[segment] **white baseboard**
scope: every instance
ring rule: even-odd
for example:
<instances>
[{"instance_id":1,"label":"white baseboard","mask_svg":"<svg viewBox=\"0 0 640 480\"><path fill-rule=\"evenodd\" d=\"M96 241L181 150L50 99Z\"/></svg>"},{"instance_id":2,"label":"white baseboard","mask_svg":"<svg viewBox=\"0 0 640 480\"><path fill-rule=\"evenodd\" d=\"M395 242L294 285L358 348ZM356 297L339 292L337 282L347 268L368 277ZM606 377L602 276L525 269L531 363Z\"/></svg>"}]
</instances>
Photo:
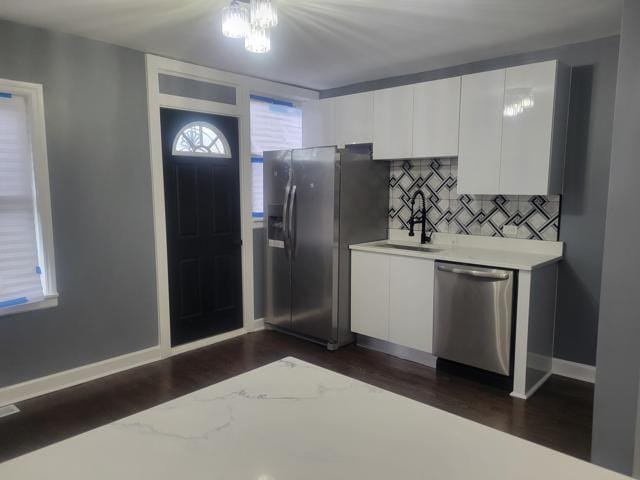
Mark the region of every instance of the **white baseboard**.
<instances>
[{"instance_id":1,"label":"white baseboard","mask_svg":"<svg viewBox=\"0 0 640 480\"><path fill-rule=\"evenodd\" d=\"M261 319L256 319L254 322L253 328L252 330L253 332L263 330L265 329L264 318L259 318Z\"/></svg>"},{"instance_id":2,"label":"white baseboard","mask_svg":"<svg viewBox=\"0 0 640 480\"><path fill-rule=\"evenodd\" d=\"M160 346L151 348L127 354L36 379L2 388L0 388L0 406L12 404L58 390L66 388L159 360L162 358ZM558 375L587 382L594 383L596 367L555 358L552 359L552 373ZM171 349L171 354L174 355L232 338L247 333L244 328ZM265 329L264 319L256 319L252 332ZM534 388L527 392L527 396L532 395ZM535 388L544 383L545 378Z\"/></svg>"},{"instance_id":3,"label":"white baseboard","mask_svg":"<svg viewBox=\"0 0 640 480\"><path fill-rule=\"evenodd\" d=\"M79 384L162 359L160 348L156 346L151 348L127 354L54 374L44 377L5 387L0 389L0 406L7 405Z\"/></svg>"},{"instance_id":4,"label":"white baseboard","mask_svg":"<svg viewBox=\"0 0 640 480\"><path fill-rule=\"evenodd\" d=\"M557 358L553 358L552 363L552 370L553 374L587 382L595 383L595 379L596 367L589 365L577 363Z\"/></svg>"},{"instance_id":5,"label":"white baseboard","mask_svg":"<svg viewBox=\"0 0 640 480\"><path fill-rule=\"evenodd\" d=\"M532 387L523 394L518 392L512 391L510 394L511 397L517 398L522 400L526 400L530 398L549 378L553 373L550 371L543 375Z\"/></svg>"},{"instance_id":6,"label":"white baseboard","mask_svg":"<svg viewBox=\"0 0 640 480\"><path fill-rule=\"evenodd\" d=\"M216 343L234 338L243 335L248 332L243 328L224 333L200 340L171 348L171 355L175 355L189 351L212 345Z\"/></svg>"},{"instance_id":7,"label":"white baseboard","mask_svg":"<svg viewBox=\"0 0 640 480\"><path fill-rule=\"evenodd\" d=\"M163 358L161 347L157 346L151 348L108 359L21 383L0 388L0 406L8 405L83 383L159 360ZM198 341L176 347L171 349L170 355L175 355L207 346L245 334L245 329L243 328Z\"/></svg>"}]
</instances>

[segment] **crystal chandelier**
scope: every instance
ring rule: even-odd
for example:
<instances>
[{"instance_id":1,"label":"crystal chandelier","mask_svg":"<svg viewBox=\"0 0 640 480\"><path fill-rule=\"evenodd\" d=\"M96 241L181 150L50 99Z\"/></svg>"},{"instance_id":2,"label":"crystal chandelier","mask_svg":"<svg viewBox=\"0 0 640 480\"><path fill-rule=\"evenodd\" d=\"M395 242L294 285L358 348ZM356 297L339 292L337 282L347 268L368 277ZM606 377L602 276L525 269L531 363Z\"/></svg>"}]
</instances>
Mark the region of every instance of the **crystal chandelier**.
<instances>
[{"instance_id":1,"label":"crystal chandelier","mask_svg":"<svg viewBox=\"0 0 640 480\"><path fill-rule=\"evenodd\" d=\"M250 0L251 20L251 24L261 28L270 28L276 26L278 22L277 13L276 9L272 4L271 0Z\"/></svg>"},{"instance_id":2,"label":"crystal chandelier","mask_svg":"<svg viewBox=\"0 0 640 480\"><path fill-rule=\"evenodd\" d=\"M253 53L265 53L270 51L270 30L267 28L262 28L252 25L249 33L245 38L245 49Z\"/></svg>"},{"instance_id":3,"label":"crystal chandelier","mask_svg":"<svg viewBox=\"0 0 640 480\"><path fill-rule=\"evenodd\" d=\"M250 0L249 5L238 0L231 0L230 4L222 10L222 31L224 35L230 38L244 38L246 50L255 53L264 53L269 52L271 47L270 40L270 28L276 26L278 22L277 11L271 0Z\"/></svg>"},{"instance_id":4,"label":"crystal chandelier","mask_svg":"<svg viewBox=\"0 0 640 480\"><path fill-rule=\"evenodd\" d=\"M242 4L237 0L232 0L229 6L225 7L222 11L222 31L224 36L231 38L243 38L247 36L249 31L249 11L246 5Z\"/></svg>"}]
</instances>

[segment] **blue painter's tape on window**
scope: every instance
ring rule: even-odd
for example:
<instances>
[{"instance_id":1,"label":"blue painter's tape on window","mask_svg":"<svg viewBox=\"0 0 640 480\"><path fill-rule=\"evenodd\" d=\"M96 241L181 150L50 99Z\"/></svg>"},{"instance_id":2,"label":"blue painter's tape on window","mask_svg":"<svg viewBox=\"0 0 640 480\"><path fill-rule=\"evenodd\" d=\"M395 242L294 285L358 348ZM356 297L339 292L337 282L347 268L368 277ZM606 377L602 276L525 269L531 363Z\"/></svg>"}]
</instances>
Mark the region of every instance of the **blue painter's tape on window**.
<instances>
[{"instance_id":1,"label":"blue painter's tape on window","mask_svg":"<svg viewBox=\"0 0 640 480\"><path fill-rule=\"evenodd\" d=\"M251 158L251 163L261 164L264 163L263 157L253 156Z\"/></svg>"},{"instance_id":2,"label":"blue painter's tape on window","mask_svg":"<svg viewBox=\"0 0 640 480\"><path fill-rule=\"evenodd\" d=\"M264 218L264 213L262 212L252 212L252 218L260 218L260 219Z\"/></svg>"},{"instance_id":3,"label":"blue painter's tape on window","mask_svg":"<svg viewBox=\"0 0 640 480\"><path fill-rule=\"evenodd\" d=\"M4 301L0 301L0 308L7 307L9 307L24 304L28 302L28 301L27 297L20 297L18 298Z\"/></svg>"},{"instance_id":4,"label":"blue painter's tape on window","mask_svg":"<svg viewBox=\"0 0 640 480\"><path fill-rule=\"evenodd\" d=\"M270 103L274 105L279 105L283 106L292 107L294 106L292 102L275 99L268 97L256 95L250 95L250 98L254 100L261 101L266 103Z\"/></svg>"},{"instance_id":5,"label":"blue painter's tape on window","mask_svg":"<svg viewBox=\"0 0 640 480\"><path fill-rule=\"evenodd\" d=\"M0 98L12 98L12 94L11 93L1 92L0 93Z\"/></svg>"},{"instance_id":6,"label":"blue painter's tape on window","mask_svg":"<svg viewBox=\"0 0 640 480\"><path fill-rule=\"evenodd\" d=\"M36 266L35 271L38 275L42 274L42 270L40 266Z\"/></svg>"}]
</instances>

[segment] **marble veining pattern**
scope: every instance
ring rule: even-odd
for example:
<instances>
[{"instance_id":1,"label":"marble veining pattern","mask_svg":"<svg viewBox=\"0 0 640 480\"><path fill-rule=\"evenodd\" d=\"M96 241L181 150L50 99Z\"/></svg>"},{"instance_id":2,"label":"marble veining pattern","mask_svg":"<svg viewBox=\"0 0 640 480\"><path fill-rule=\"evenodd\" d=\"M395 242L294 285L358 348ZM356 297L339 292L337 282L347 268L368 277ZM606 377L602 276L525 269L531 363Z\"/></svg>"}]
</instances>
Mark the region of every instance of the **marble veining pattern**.
<instances>
[{"instance_id":1,"label":"marble veining pattern","mask_svg":"<svg viewBox=\"0 0 640 480\"><path fill-rule=\"evenodd\" d=\"M284 359L0 465L0 479L27 480L50 478L70 480L143 479L161 480L194 479L258 480L383 479L530 479L550 478L615 479L622 477L584 462L296 359L289 357Z\"/></svg>"},{"instance_id":2,"label":"marble veining pattern","mask_svg":"<svg viewBox=\"0 0 640 480\"><path fill-rule=\"evenodd\" d=\"M541 240L557 241L559 237L561 196L459 195L457 191L457 158L442 158L440 159L416 159L392 162L390 167L389 198L389 229L407 229L410 215L410 201L415 191L422 190L427 200L427 214L429 226L433 231L445 233L507 237ZM506 233L503 229L504 225L517 227L516 234Z\"/></svg>"}]
</instances>

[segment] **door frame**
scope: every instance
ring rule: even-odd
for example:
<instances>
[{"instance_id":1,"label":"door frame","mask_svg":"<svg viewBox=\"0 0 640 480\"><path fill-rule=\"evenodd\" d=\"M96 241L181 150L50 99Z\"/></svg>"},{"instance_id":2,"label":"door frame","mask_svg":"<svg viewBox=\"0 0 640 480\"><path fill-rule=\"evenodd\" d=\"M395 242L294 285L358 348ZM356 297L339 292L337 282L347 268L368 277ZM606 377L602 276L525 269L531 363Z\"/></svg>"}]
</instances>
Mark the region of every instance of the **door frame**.
<instances>
[{"instance_id":1,"label":"door frame","mask_svg":"<svg viewBox=\"0 0 640 480\"><path fill-rule=\"evenodd\" d=\"M250 94L258 94L302 102L318 99L318 92L241 75L234 74L152 55L146 53L147 98L154 234L158 323L158 343L163 358L248 333L262 328L262 323L254 320L253 234L254 222L252 216L250 120ZM161 128L160 117L160 108L167 108L234 117L238 119L238 130L240 185L242 291L243 321L242 328L176 347L171 348L168 265ZM236 105L227 104L160 93L158 77L160 73L204 82L230 86L236 88Z\"/></svg>"}]
</instances>

